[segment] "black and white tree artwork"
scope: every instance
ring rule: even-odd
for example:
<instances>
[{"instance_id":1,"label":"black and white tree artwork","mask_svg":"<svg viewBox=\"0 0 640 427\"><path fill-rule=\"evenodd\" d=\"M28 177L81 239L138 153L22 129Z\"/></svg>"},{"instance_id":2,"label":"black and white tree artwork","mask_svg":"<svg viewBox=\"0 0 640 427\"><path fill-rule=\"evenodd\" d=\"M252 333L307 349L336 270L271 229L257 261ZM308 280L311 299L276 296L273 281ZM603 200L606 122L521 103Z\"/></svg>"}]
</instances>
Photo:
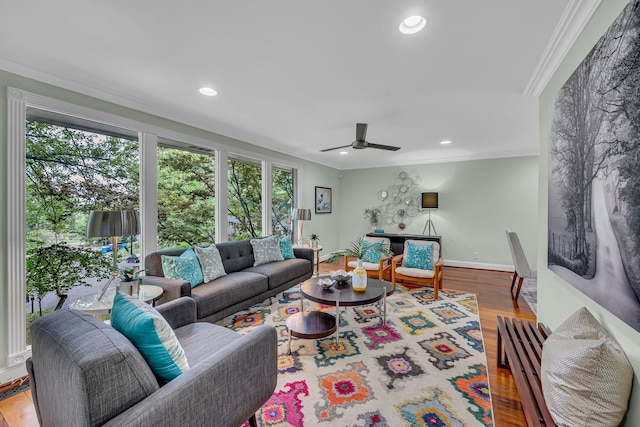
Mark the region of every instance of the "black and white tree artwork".
<instances>
[{"instance_id":1,"label":"black and white tree artwork","mask_svg":"<svg viewBox=\"0 0 640 427\"><path fill-rule=\"evenodd\" d=\"M640 0L633 0L626 7L559 91L555 99L551 124L549 151L548 226L548 265L549 269L635 329L640 331L640 7Z\"/></svg>"}]
</instances>

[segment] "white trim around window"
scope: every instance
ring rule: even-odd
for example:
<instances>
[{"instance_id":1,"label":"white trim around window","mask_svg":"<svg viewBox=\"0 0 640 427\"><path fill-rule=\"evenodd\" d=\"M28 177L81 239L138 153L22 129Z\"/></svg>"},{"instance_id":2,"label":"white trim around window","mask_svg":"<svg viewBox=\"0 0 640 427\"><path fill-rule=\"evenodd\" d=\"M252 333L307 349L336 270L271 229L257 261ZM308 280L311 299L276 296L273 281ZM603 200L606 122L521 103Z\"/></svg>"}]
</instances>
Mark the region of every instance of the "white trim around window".
<instances>
[{"instance_id":1,"label":"white trim around window","mask_svg":"<svg viewBox=\"0 0 640 427\"><path fill-rule=\"evenodd\" d=\"M211 140L182 133L93 109L69 103L8 86L7 91L7 174L7 185L8 189L6 210L7 220L7 298L1 309L7 313L7 354L0 356L0 360L6 356L7 368L0 367L0 384L26 374L24 363L31 353L31 348L26 346L25 314L26 298L26 273L25 172L25 140L27 107L42 109L135 131L139 133L141 164L140 171L141 189L140 214L143 231L141 257L157 248L157 146L159 137L165 138L215 150L216 172L218 176L226 177L228 152L258 159L270 169L272 163L292 168L297 175L296 183L301 181L301 165L285 160L218 143L214 133ZM226 216L229 208L225 197L216 197L216 223L220 226L215 240L226 239ZM227 179L216 179L216 194L227 194ZM263 191L263 206L269 208L271 203L266 203ZM270 219L270 209L266 217ZM270 220L262 223L270 225ZM266 200L271 200L270 193Z\"/></svg>"}]
</instances>

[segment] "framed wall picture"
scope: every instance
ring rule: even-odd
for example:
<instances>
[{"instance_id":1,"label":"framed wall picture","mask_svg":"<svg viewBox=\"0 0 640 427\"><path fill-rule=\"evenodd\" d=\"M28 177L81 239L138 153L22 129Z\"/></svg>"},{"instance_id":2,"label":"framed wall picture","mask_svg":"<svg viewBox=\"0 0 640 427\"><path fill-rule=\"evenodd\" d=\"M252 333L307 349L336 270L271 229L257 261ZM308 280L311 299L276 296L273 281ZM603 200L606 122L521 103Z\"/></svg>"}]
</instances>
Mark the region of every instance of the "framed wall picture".
<instances>
[{"instance_id":1,"label":"framed wall picture","mask_svg":"<svg viewBox=\"0 0 640 427\"><path fill-rule=\"evenodd\" d=\"M331 188L315 186L315 213L317 214L332 213L332 192Z\"/></svg>"}]
</instances>

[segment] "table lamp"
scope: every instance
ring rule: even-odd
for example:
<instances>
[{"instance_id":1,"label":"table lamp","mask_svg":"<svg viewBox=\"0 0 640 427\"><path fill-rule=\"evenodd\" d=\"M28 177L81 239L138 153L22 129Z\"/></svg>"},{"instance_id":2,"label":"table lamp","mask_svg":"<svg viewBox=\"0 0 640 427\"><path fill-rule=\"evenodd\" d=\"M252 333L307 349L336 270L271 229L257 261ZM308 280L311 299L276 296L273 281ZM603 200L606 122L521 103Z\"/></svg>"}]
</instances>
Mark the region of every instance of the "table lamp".
<instances>
[{"instance_id":1,"label":"table lamp","mask_svg":"<svg viewBox=\"0 0 640 427\"><path fill-rule=\"evenodd\" d=\"M298 238L297 243L300 245L304 245L305 241L303 237L303 221L311 220L311 210L302 208L294 208L292 212L292 219L297 221L298 227Z\"/></svg>"},{"instance_id":2,"label":"table lamp","mask_svg":"<svg viewBox=\"0 0 640 427\"><path fill-rule=\"evenodd\" d=\"M118 236L130 236L137 235L140 229L138 217L135 211L113 210L115 211L90 211L87 227L87 237L111 237L112 241L113 263L113 274L100 293L98 300L101 300L114 279L118 276L117 260L118 244Z\"/></svg>"},{"instance_id":3,"label":"table lamp","mask_svg":"<svg viewBox=\"0 0 640 427\"><path fill-rule=\"evenodd\" d=\"M428 219L423 230L423 236L428 227L429 236L432 236L431 229L433 228L434 235L437 235L437 232L433 223L430 217L430 210L433 208L438 208L438 192L423 192L422 195L422 209L428 209Z\"/></svg>"}]
</instances>

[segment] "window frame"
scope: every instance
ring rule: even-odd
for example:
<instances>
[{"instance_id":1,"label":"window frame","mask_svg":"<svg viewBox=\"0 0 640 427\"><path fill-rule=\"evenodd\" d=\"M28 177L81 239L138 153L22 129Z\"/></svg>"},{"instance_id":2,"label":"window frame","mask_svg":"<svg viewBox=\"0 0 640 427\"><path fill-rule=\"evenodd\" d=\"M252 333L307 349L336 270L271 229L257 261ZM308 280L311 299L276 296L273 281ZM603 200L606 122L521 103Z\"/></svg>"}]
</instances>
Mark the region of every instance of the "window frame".
<instances>
[{"instance_id":1,"label":"window frame","mask_svg":"<svg viewBox=\"0 0 640 427\"><path fill-rule=\"evenodd\" d=\"M140 150L140 215L142 230L140 255L142 263L145 255L157 249L157 154L158 138L164 138L215 151L216 177L216 194L227 194L227 181L218 177L227 177L227 164L229 152L261 161L263 177L268 176L268 180L263 179L263 189L268 182L270 190L271 166L276 164L291 168L294 175L295 195L296 200L301 200L302 167L297 163L219 142L244 143L211 132L211 139L202 138L76 104L48 97L17 88L7 86L7 205L5 209L7 230L6 265L6 298L3 309L7 317L7 332L6 361L7 368L2 374L13 378L26 374L25 361L31 354L31 346L26 345L25 309L26 281L26 247L25 194L26 130L27 108L35 108L137 132ZM216 197L216 224L223 225L216 229L216 242L225 241L227 232L225 221L220 221L221 216L226 219L227 207L227 197ZM270 208L265 211L264 206L270 207L271 192L263 191L263 234L271 232L271 217ZM270 196L265 200L265 193Z\"/></svg>"}]
</instances>

